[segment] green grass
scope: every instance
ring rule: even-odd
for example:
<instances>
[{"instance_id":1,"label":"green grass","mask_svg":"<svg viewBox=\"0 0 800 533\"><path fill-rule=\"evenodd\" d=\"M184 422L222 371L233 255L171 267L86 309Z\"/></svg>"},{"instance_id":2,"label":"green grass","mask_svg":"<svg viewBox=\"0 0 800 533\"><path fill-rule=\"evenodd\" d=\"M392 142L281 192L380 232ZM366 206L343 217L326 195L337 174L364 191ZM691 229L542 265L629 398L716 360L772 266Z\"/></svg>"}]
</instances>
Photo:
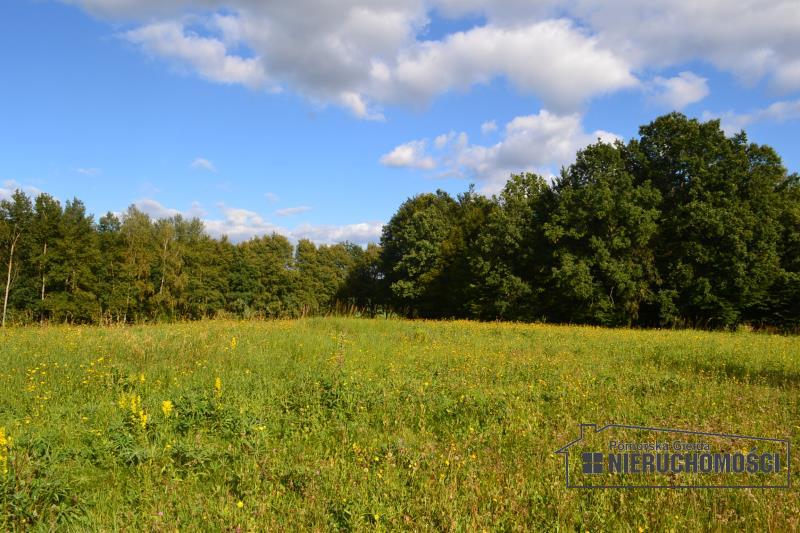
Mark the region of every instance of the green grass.
<instances>
[{"instance_id":1,"label":"green grass","mask_svg":"<svg viewBox=\"0 0 800 533\"><path fill-rule=\"evenodd\" d=\"M800 338L741 333L610 330L597 328L457 322L419 322L328 318L270 322L212 322L120 328L58 327L12 329L0 333L0 425L13 444L0 450L8 467L0 482L0 529L143 530L448 530L726 530L787 531L800 529L800 496L792 490L578 490L564 488L563 459L552 452L576 436L579 422L644 425L792 439L796 450L800 417ZM166 399L174 405L169 417L161 409Z\"/></svg>"}]
</instances>

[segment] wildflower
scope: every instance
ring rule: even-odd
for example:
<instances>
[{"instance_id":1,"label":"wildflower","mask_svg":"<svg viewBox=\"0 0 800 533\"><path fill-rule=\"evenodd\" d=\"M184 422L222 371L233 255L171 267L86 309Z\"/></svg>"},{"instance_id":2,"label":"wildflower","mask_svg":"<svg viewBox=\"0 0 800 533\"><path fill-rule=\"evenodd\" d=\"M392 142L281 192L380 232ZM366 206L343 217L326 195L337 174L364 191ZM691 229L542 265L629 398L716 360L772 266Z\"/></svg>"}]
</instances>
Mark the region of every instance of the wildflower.
<instances>
[{"instance_id":1,"label":"wildflower","mask_svg":"<svg viewBox=\"0 0 800 533\"><path fill-rule=\"evenodd\" d=\"M215 393L216 397L219 398L221 397L222 389L222 384L221 379L220 377L216 377L214 385Z\"/></svg>"},{"instance_id":2,"label":"wildflower","mask_svg":"<svg viewBox=\"0 0 800 533\"><path fill-rule=\"evenodd\" d=\"M230 348L232 351L236 349L237 344L237 340L235 336L231 338L230 344Z\"/></svg>"},{"instance_id":3,"label":"wildflower","mask_svg":"<svg viewBox=\"0 0 800 533\"><path fill-rule=\"evenodd\" d=\"M136 414L137 412L141 412L140 405L141 407L141 399L139 395L131 395L130 402L130 407L131 413Z\"/></svg>"},{"instance_id":4,"label":"wildflower","mask_svg":"<svg viewBox=\"0 0 800 533\"><path fill-rule=\"evenodd\" d=\"M12 441L11 437L6 435L5 431L5 427L0 427L0 472L5 476L8 472L8 454L12 446Z\"/></svg>"},{"instance_id":5,"label":"wildflower","mask_svg":"<svg viewBox=\"0 0 800 533\"><path fill-rule=\"evenodd\" d=\"M140 411L138 415L139 417L139 421L140 425L143 430L147 428L146 427L148 419L148 415L143 412L145 411Z\"/></svg>"},{"instance_id":6,"label":"wildflower","mask_svg":"<svg viewBox=\"0 0 800 533\"><path fill-rule=\"evenodd\" d=\"M237 508L242 509L244 505L242 501L241 500L237 502Z\"/></svg>"},{"instance_id":7,"label":"wildflower","mask_svg":"<svg viewBox=\"0 0 800 533\"><path fill-rule=\"evenodd\" d=\"M163 412L164 416L168 418L172 413L174 408L173 403L169 400L164 400L161 407Z\"/></svg>"}]
</instances>

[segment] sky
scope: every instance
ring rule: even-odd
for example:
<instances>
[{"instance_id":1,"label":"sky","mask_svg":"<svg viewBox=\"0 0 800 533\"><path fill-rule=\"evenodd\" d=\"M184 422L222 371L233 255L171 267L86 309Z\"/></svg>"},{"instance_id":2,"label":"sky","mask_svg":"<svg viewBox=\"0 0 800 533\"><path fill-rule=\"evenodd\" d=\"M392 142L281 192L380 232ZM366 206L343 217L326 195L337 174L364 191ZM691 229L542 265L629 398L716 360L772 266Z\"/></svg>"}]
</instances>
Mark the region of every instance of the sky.
<instances>
[{"instance_id":1,"label":"sky","mask_svg":"<svg viewBox=\"0 0 800 533\"><path fill-rule=\"evenodd\" d=\"M551 177L573 161L576 151L593 142L635 138L640 126L673 109L703 120L718 118L729 135L745 128L751 141L774 146L791 173L800 170L800 11L797 0L648 0L494 0L40 0L0 1L0 199L19 188L33 195L46 191L63 202L77 196L97 218L108 211L122 213L132 204L156 218L180 214L200 217L212 236L228 235L234 242L273 232L322 243L379 241L381 228L406 198L441 188L455 195L473 184L486 195L498 192L512 172L532 171Z\"/></svg>"}]
</instances>

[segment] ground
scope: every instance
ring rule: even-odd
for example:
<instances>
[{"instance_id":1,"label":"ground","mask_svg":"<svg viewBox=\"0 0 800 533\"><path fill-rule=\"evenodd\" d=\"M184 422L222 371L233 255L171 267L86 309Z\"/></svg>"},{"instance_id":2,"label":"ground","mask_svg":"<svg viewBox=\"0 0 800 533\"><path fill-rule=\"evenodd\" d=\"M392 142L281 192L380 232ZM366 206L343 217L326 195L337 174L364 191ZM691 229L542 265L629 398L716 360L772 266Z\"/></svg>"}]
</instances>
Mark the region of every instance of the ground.
<instances>
[{"instance_id":1,"label":"ground","mask_svg":"<svg viewBox=\"0 0 800 533\"><path fill-rule=\"evenodd\" d=\"M133 327L13 327L0 334L0 529L197 530L541 530L719 530L788 531L800 528L800 498L796 489L582 490L565 488L563 458L553 452L576 437L578 423L618 423L792 439L796 450L800 423L800 338L744 332L644 331L544 325L319 318L293 321L251 322L216 321Z\"/></svg>"}]
</instances>

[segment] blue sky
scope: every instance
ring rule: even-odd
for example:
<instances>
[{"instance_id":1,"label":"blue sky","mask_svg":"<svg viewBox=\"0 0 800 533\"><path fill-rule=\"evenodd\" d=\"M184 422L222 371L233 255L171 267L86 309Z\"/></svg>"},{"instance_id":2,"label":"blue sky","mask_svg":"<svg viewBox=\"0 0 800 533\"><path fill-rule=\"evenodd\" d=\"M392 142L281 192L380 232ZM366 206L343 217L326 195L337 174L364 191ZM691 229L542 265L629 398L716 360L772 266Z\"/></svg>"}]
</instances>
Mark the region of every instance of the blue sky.
<instances>
[{"instance_id":1,"label":"blue sky","mask_svg":"<svg viewBox=\"0 0 800 533\"><path fill-rule=\"evenodd\" d=\"M93 213L121 212L134 203L155 217L179 213L203 217L211 234L228 234L236 240L272 231L322 242L378 240L381 226L408 196L441 188L456 194L473 182L486 194L499 190L510 172L533 170L549 176L570 161L576 150L597 139L629 138L654 117L674 109L699 118L721 118L728 132L744 127L753 141L775 146L790 171L800 170L800 9L795 2L756 2L746 7L711 2L705 9L685 0L647 2L647 10L631 0L593 1L356 0L283 2L195 0L4 0L0 10L0 197L16 187L32 192L47 191L63 201L77 195Z\"/></svg>"}]
</instances>

